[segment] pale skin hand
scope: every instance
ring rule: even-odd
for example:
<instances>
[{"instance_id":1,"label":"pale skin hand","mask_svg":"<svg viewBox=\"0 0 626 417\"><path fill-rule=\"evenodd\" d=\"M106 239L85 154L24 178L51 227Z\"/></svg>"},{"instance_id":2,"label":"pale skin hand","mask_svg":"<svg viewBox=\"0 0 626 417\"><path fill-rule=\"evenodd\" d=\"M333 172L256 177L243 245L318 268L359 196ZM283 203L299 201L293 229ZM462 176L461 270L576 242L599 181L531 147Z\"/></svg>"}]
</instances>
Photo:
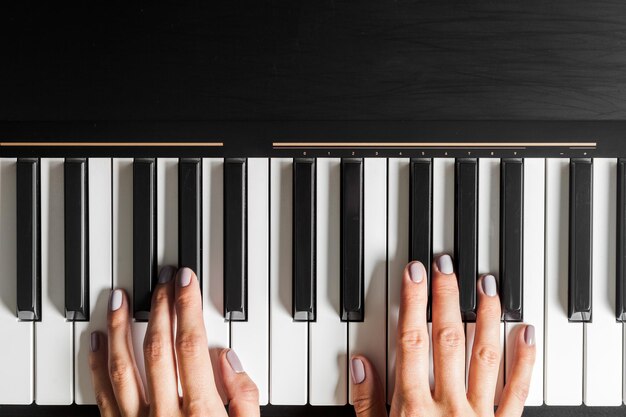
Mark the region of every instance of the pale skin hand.
<instances>
[{"instance_id":1,"label":"pale skin hand","mask_svg":"<svg viewBox=\"0 0 626 417\"><path fill-rule=\"evenodd\" d=\"M115 310L116 303L111 301L108 315L108 337L97 331L92 337L92 351L89 358L97 404L103 417L211 416L216 417L228 415L218 392L208 348L201 307L201 298L198 279L190 269L183 268L173 277L175 269L164 269L163 273L172 278L168 282L158 284L153 293L151 315L143 347L144 351L148 398L153 399L148 403L135 361L130 333L131 320L129 298L121 291L121 305ZM234 351L223 348L215 362L229 407L229 414L234 417L254 417L260 415L257 387L244 371ZM179 397L177 385L177 371L180 378L183 396ZM176 322L176 336L172 332Z\"/></svg>"},{"instance_id":2,"label":"pale skin hand","mask_svg":"<svg viewBox=\"0 0 626 417\"><path fill-rule=\"evenodd\" d=\"M465 336L459 308L459 293L455 273L445 274L440 271L438 259L432 266L432 315L433 353L435 384L433 392L429 386L429 338L426 320L427 294L427 282L424 268L419 262L407 265L403 274L397 338L396 381L390 413L392 417L494 416L494 398L500 362L499 338L500 302L498 295L488 296L483 289L483 276L478 281L478 307L475 338L471 361L467 393L465 387ZM495 417L514 417L521 416L528 390L535 357L534 330L531 326L519 326L519 332L514 336L515 352L512 370L501 397ZM381 382L371 363L362 355L357 355L352 358L351 366L353 403L358 417L387 417ZM411 281L411 272L418 275L421 270L424 278L419 282Z\"/></svg>"}]
</instances>

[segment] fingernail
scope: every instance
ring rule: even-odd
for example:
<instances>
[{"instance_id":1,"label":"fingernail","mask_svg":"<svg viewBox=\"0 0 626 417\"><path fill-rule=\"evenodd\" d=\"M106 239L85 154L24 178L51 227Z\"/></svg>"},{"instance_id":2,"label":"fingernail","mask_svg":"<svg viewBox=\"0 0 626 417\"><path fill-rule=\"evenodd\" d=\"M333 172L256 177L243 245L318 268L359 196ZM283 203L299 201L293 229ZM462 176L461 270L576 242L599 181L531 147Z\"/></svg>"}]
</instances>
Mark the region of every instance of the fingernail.
<instances>
[{"instance_id":1,"label":"fingernail","mask_svg":"<svg viewBox=\"0 0 626 417\"><path fill-rule=\"evenodd\" d=\"M192 270L186 267L183 267L179 272L179 278L178 282L180 287L185 287L189 285L191 281L192 274Z\"/></svg>"},{"instance_id":2,"label":"fingernail","mask_svg":"<svg viewBox=\"0 0 626 417\"><path fill-rule=\"evenodd\" d=\"M123 295L121 290L120 289L116 289L112 291L110 299L110 307L111 311L115 311L117 310L121 307L123 299Z\"/></svg>"},{"instance_id":3,"label":"fingernail","mask_svg":"<svg viewBox=\"0 0 626 417\"><path fill-rule=\"evenodd\" d=\"M445 254L444 254L437 259L437 266L440 272L444 274L450 274L454 272L452 259L449 255Z\"/></svg>"},{"instance_id":4,"label":"fingernail","mask_svg":"<svg viewBox=\"0 0 626 417\"><path fill-rule=\"evenodd\" d=\"M363 382L365 378L365 374L364 365L361 359L356 358L351 360L351 373L354 384L359 384Z\"/></svg>"},{"instance_id":5,"label":"fingernail","mask_svg":"<svg viewBox=\"0 0 626 417\"><path fill-rule=\"evenodd\" d=\"M533 325L528 325L525 330L524 337L525 343L530 346L534 345L535 343L535 329Z\"/></svg>"},{"instance_id":6,"label":"fingernail","mask_svg":"<svg viewBox=\"0 0 626 417\"><path fill-rule=\"evenodd\" d=\"M410 278L413 282L418 283L422 281L424 277L424 268L421 262L417 261L410 264L409 268L409 272Z\"/></svg>"},{"instance_id":7,"label":"fingernail","mask_svg":"<svg viewBox=\"0 0 626 417\"><path fill-rule=\"evenodd\" d=\"M243 367L237 355L234 350L230 349L226 354L226 358L234 372L239 373L243 373L244 371Z\"/></svg>"},{"instance_id":8,"label":"fingernail","mask_svg":"<svg viewBox=\"0 0 626 417\"><path fill-rule=\"evenodd\" d=\"M158 280L159 285L160 284L164 284L169 282L174 274L174 268L170 266L166 266L161 269Z\"/></svg>"},{"instance_id":9,"label":"fingernail","mask_svg":"<svg viewBox=\"0 0 626 417\"><path fill-rule=\"evenodd\" d=\"M97 352L99 349L99 337L97 332L92 332L90 338L90 348L92 352Z\"/></svg>"},{"instance_id":10,"label":"fingernail","mask_svg":"<svg viewBox=\"0 0 626 417\"><path fill-rule=\"evenodd\" d=\"M496 281L494 276L489 274L490 275L484 275L482 279L482 286L483 291L487 296L492 297L497 295L497 288Z\"/></svg>"}]
</instances>

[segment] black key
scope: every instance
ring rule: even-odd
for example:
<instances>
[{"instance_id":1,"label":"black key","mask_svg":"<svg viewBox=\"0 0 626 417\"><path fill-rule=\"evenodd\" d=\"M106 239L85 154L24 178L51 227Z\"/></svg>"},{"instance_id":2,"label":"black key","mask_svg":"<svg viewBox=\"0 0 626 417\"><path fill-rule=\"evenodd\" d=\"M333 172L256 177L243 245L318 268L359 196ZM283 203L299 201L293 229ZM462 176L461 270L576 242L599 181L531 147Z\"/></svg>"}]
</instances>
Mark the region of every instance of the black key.
<instances>
[{"instance_id":1,"label":"black key","mask_svg":"<svg viewBox=\"0 0 626 417\"><path fill-rule=\"evenodd\" d=\"M133 308L135 320L144 321L149 320L149 315L151 303L151 293L156 283L157 275L156 248L156 223L157 219L156 206L156 159L142 159L134 159L133 170Z\"/></svg>"},{"instance_id":2,"label":"black key","mask_svg":"<svg viewBox=\"0 0 626 417\"><path fill-rule=\"evenodd\" d=\"M617 170L617 213L616 260L616 316L618 321L626 322L626 159L619 159Z\"/></svg>"},{"instance_id":3,"label":"black key","mask_svg":"<svg viewBox=\"0 0 626 417\"><path fill-rule=\"evenodd\" d=\"M501 197L500 234L500 275L501 282L500 286L503 320L515 322L523 320L523 185L523 173L524 167L522 158L502 159L501 164L501 172L500 193Z\"/></svg>"},{"instance_id":4,"label":"black key","mask_svg":"<svg viewBox=\"0 0 626 417\"><path fill-rule=\"evenodd\" d=\"M66 159L64 165L64 188L65 266L65 313L66 319L75 321L84 320L89 320L89 306L88 249L88 217L87 160L82 158L79 159Z\"/></svg>"},{"instance_id":5,"label":"black key","mask_svg":"<svg viewBox=\"0 0 626 417\"><path fill-rule=\"evenodd\" d=\"M363 230L364 168L362 159L352 158L344 158L341 163L341 269L340 308L343 321L364 321L364 299Z\"/></svg>"},{"instance_id":6,"label":"black key","mask_svg":"<svg viewBox=\"0 0 626 417\"><path fill-rule=\"evenodd\" d=\"M294 159L293 172L293 304L293 318L297 321L315 321L316 293L316 237L315 226L316 222L315 175L315 159L308 158Z\"/></svg>"},{"instance_id":7,"label":"black key","mask_svg":"<svg viewBox=\"0 0 626 417\"><path fill-rule=\"evenodd\" d=\"M431 275L432 251L432 160L424 158L411 159L410 166L410 196L409 241L409 261L417 260L423 263L426 270L428 282L427 286L429 293L427 314L430 321L431 313L430 309L431 303L430 291L431 287L430 281Z\"/></svg>"},{"instance_id":8,"label":"black key","mask_svg":"<svg viewBox=\"0 0 626 417\"><path fill-rule=\"evenodd\" d=\"M593 164L591 158L577 158L570 161L570 190L569 223L569 247L568 316L570 321L579 322L590 322L592 313L592 216L592 176Z\"/></svg>"},{"instance_id":9,"label":"black key","mask_svg":"<svg viewBox=\"0 0 626 417\"><path fill-rule=\"evenodd\" d=\"M247 321L247 316L248 299L247 288L247 164L245 158L225 159L224 170L224 315L227 320L236 321Z\"/></svg>"},{"instance_id":10,"label":"black key","mask_svg":"<svg viewBox=\"0 0 626 417\"><path fill-rule=\"evenodd\" d=\"M41 261L40 216L40 167L39 160L35 158L20 158L17 162L16 192L17 196L16 202L17 220L16 226L17 238L17 316L20 320L31 321L41 321Z\"/></svg>"},{"instance_id":11,"label":"black key","mask_svg":"<svg viewBox=\"0 0 626 417\"><path fill-rule=\"evenodd\" d=\"M470 322L476 320L476 291L477 269L477 212L478 190L478 160L474 158L460 158L456 160L455 169L455 252L456 272L459 286L461 314L463 321Z\"/></svg>"},{"instance_id":12,"label":"black key","mask_svg":"<svg viewBox=\"0 0 626 417\"><path fill-rule=\"evenodd\" d=\"M178 208L179 218L179 237L178 241L179 263L179 267L187 267L192 269L198 278L200 285L202 289L201 260L202 256L201 237L202 224L201 221L202 212L201 193L202 184L201 177L201 158L179 159L179 204Z\"/></svg>"}]
</instances>

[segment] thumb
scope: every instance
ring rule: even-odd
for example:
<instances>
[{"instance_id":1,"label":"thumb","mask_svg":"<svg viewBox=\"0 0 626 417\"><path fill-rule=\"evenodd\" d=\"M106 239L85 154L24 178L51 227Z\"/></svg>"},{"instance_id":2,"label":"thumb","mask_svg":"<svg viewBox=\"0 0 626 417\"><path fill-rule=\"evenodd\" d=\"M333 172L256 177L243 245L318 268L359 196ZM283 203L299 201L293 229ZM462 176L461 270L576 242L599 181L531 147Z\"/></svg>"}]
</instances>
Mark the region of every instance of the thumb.
<instances>
[{"instance_id":1,"label":"thumb","mask_svg":"<svg viewBox=\"0 0 626 417\"><path fill-rule=\"evenodd\" d=\"M244 370L242 365L234 350L230 349L224 349L220 355L220 365L224 391L229 405L229 415L232 417L254 417L260 415L259 399L259 395L257 387Z\"/></svg>"},{"instance_id":2,"label":"thumb","mask_svg":"<svg viewBox=\"0 0 626 417\"><path fill-rule=\"evenodd\" d=\"M385 403L383 396L383 391L379 376L370 362L363 356L357 355L352 358L350 366L350 370L352 383L352 400L357 417L386 417L387 413Z\"/></svg>"}]
</instances>

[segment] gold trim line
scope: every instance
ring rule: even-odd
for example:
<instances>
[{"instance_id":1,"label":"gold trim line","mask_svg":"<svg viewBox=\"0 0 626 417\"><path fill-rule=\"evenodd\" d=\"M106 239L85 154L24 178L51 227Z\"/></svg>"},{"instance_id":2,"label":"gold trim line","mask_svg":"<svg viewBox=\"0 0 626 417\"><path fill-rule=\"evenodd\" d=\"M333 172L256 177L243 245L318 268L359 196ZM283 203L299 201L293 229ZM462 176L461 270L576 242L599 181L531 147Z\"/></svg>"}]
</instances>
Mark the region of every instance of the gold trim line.
<instances>
[{"instance_id":1,"label":"gold trim line","mask_svg":"<svg viewBox=\"0 0 626 417\"><path fill-rule=\"evenodd\" d=\"M337 147L346 148L373 148L377 147L386 148L439 147L463 147L467 148L490 147L597 147L597 142L375 142L377 143L369 142L274 142L272 147L279 148L285 147L296 148L312 147L333 148Z\"/></svg>"},{"instance_id":2,"label":"gold trim line","mask_svg":"<svg viewBox=\"0 0 626 417\"><path fill-rule=\"evenodd\" d=\"M142 147L146 146L161 147L222 147L224 146L223 142L0 142L0 147L46 147L44 146L53 147L110 147L114 146L127 147Z\"/></svg>"}]
</instances>

